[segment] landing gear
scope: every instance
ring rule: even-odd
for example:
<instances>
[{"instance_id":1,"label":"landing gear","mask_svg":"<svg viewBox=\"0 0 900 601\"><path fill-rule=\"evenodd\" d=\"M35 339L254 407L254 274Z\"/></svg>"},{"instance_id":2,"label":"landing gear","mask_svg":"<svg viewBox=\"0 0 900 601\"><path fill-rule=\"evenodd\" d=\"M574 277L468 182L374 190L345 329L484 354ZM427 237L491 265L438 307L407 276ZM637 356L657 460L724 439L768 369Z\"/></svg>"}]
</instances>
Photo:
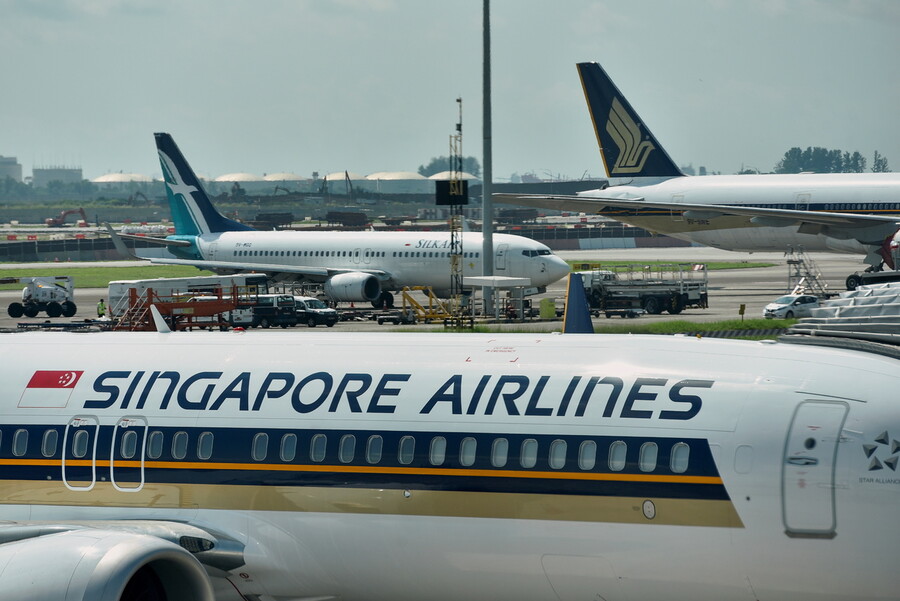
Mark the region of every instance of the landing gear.
<instances>
[{"instance_id":1,"label":"landing gear","mask_svg":"<svg viewBox=\"0 0 900 601\"><path fill-rule=\"evenodd\" d=\"M848 276L845 281L845 286L848 291L854 290L862 284L862 278L859 273L855 273Z\"/></svg>"},{"instance_id":2,"label":"landing gear","mask_svg":"<svg viewBox=\"0 0 900 601\"><path fill-rule=\"evenodd\" d=\"M372 306L376 309L390 309L394 307L394 299L393 295L389 292L383 291L379 297L374 301L372 301Z\"/></svg>"}]
</instances>

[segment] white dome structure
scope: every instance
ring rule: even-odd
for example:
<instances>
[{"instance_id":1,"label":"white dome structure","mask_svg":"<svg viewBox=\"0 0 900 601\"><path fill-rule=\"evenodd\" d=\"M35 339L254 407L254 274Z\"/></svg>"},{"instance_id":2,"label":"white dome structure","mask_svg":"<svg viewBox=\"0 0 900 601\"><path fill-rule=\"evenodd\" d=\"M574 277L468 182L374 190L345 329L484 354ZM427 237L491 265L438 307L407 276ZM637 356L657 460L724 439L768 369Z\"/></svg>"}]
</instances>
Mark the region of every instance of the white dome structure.
<instances>
[{"instance_id":1,"label":"white dome structure","mask_svg":"<svg viewBox=\"0 0 900 601\"><path fill-rule=\"evenodd\" d=\"M264 181L263 178L253 174L237 172L239 173L232 173L223 175L216 177L214 181L219 182L257 182Z\"/></svg>"},{"instance_id":2,"label":"white dome structure","mask_svg":"<svg viewBox=\"0 0 900 601\"><path fill-rule=\"evenodd\" d=\"M430 176L428 179L435 180L447 180L451 179L452 171L444 171ZM481 180L477 177L476 176L466 172L459 172L459 178L465 180Z\"/></svg>"},{"instance_id":3,"label":"white dome structure","mask_svg":"<svg viewBox=\"0 0 900 601\"><path fill-rule=\"evenodd\" d=\"M153 179L146 175L134 173L109 173L93 179L91 183L100 184L117 184L135 182L151 183Z\"/></svg>"},{"instance_id":4,"label":"white dome structure","mask_svg":"<svg viewBox=\"0 0 900 601\"><path fill-rule=\"evenodd\" d=\"M427 178L418 173L402 171L396 172L379 172L368 175L365 179L372 180L388 180L392 181L403 180L426 180Z\"/></svg>"},{"instance_id":5,"label":"white dome structure","mask_svg":"<svg viewBox=\"0 0 900 601\"><path fill-rule=\"evenodd\" d=\"M329 182L342 181L349 177L350 180L364 180L367 178L365 176L352 172L345 172L343 171L331 173L323 177Z\"/></svg>"},{"instance_id":6,"label":"white dome structure","mask_svg":"<svg viewBox=\"0 0 900 601\"><path fill-rule=\"evenodd\" d=\"M279 173L272 173L263 176L263 180L270 182L306 181L310 179L293 173L285 172L281 172Z\"/></svg>"}]
</instances>

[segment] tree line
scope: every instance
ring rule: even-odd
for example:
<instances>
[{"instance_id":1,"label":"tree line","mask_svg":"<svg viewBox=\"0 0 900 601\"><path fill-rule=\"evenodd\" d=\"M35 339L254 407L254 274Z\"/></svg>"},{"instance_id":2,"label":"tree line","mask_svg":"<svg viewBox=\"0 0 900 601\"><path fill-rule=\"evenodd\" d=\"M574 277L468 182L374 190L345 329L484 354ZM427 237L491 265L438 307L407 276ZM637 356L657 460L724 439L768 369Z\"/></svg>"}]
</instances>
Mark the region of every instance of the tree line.
<instances>
[{"instance_id":1,"label":"tree line","mask_svg":"<svg viewBox=\"0 0 900 601\"><path fill-rule=\"evenodd\" d=\"M861 173L866 171L867 161L858 151L848 152L837 149L828 149L820 147L808 147L804 150L798 147L794 147L785 152L784 157L776 164L774 172L781 174L808 172L821 173ZM871 172L891 172L887 159L876 150L874 154Z\"/></svg>"}]
</instances>

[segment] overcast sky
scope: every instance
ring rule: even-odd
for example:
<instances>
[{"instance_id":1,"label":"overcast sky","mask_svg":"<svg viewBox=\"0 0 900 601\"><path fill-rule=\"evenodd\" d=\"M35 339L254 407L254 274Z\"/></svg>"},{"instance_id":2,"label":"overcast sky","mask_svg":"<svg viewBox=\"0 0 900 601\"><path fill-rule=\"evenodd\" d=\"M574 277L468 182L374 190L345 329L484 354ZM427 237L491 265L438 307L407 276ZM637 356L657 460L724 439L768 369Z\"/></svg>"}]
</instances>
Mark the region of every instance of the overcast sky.
<instances>
[{"instance_id":1,"label":"overcast sky","mask_svg":"<svg viewBox=\"0 0 900 601\"><path fill-rule=\"evenodd\" d=\"M81 166L85 179L120 171L160 176L152 132L170 131L198 174L214 177L229 172L274 173L414 171L435 156L446 155L457 117L456 97L463 97L464 154L482 158L482 1L471 0L0 0L0 74L0 155L17 157L27 177L34 166ZM492 0L493 137L494 180L505 181L513 172L572 177L604 174L574 63L599 61L676 162L733 174L743 166L769 171L790 147L820 146L863 153L871 167L873 150L884 154L893 170L900 171L900 0L634 0Z\"/></svg>"}]
</instances>

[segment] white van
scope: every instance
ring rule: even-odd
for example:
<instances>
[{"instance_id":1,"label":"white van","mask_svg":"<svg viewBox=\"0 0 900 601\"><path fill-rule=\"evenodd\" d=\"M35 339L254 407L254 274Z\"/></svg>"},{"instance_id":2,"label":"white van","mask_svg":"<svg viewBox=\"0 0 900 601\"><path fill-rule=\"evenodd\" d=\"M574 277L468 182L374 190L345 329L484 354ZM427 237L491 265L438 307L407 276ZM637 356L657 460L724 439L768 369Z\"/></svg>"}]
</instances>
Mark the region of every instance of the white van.
<instances>
[{"instance_id":1,"label":"white van","mask_svg":"<svg viewBox=\"0 0 900 601\"><path fill-rule=\"evenodd\" d=\"M295 296L295 300L298 323L306 323L308 327L313 327L322 324L332 328L339 320L339 316L336 310L328 307L323 301L313 297Z\"/></svg>"}]
</instances>

